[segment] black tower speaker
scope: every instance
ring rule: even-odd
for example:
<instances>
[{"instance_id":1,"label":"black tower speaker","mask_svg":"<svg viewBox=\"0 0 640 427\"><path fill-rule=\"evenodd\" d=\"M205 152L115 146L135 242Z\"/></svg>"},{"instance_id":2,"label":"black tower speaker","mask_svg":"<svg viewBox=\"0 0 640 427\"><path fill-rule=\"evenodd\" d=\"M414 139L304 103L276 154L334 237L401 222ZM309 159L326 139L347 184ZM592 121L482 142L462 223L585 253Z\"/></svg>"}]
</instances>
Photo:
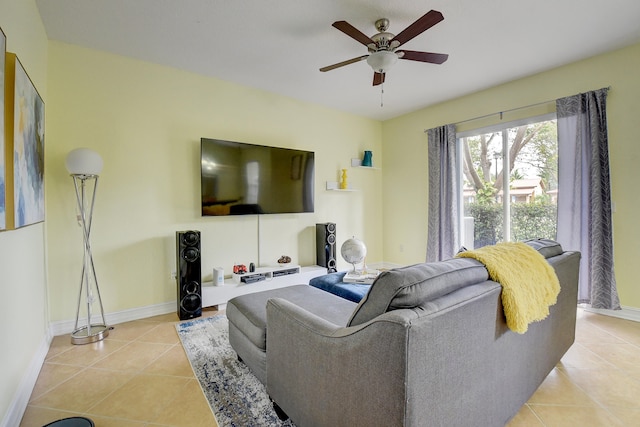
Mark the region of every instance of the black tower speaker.
<instances>
[{"instance_id":1,"label":"black tower speaker","mask_svg":"<svg viewBox=\"0 0 640 427\"><path fill-rule=\"evenodd\" d=\"M321 224L316 224L316 246L317 264L327 268L327 273L332 273L337 271L336 262L336 223L323 223Z\"/></svg>"},{"instance_id":2,"label":"black tower speaker","mask_svg":"<svg viewBox=\"0 0 640 427\"><path fill-rule=\"evenodd\" d=\"M200 231L183 231L181 232L176 232L177 292L177 313L180 319L183 320L202 316L201 271Z\"/></svg>"}]
</instances>

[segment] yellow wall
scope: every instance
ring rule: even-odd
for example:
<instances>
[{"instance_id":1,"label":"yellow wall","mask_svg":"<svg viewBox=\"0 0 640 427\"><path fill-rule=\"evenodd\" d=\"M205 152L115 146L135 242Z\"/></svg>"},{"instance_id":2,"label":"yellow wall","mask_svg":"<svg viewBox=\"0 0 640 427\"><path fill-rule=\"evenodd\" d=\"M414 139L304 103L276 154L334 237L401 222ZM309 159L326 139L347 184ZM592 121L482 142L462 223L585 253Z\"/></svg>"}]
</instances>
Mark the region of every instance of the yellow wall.
<instances>
[{"instance_id":1,"label":"yellow wall","mask_svg":"<svg viewBox=\"0 0 640 427\"><path fill-rule=\"evenodd\" d=\"M385 164L383 174L384 214L385 222L383 240L385 261L404 264L424 261L426 252L427 218L427 138L424 130L430 128L534 104L600 88L610 86L607 109L610 151L612 196L617 211L613 214L615 265L619 295L623 306L640 308L640 288L637 284L636 260L640 238L640 225L637 220L637 214L640 210L640 200L636 197L640 154L637 123L640 116L640 80L637 76L640 65L640 43L630 47L515 81L418 111L383 123L383 153ZM513 119L506 113L503 120L508 121Z\"/></svg>"},{"instance_id":2,"label":"yellow wall","mask_svg":"<svg viewBox=\"0 0 640 427\"><path fill-rule=\"evenodd\" d=\"M211 281L213 266L222 266L229 274L234 263L260 262L264 265L273 265L281 255L288 255L299 265L315 265L315 223L331 221L337 223L338 245L354 234L364 240L370 248L368 261L382 262L381 172L350 169L350 158L360 157L365 149L381 154L381 123L187 72L52 41L49 45L49 82L47 150L47 207L50 304L52 322L74 317L82 255L81 233L75 221L75 197L72 182L64 167L65 154L76 147L89 147L101 153L105 165L99 181L92 233L95 264L105 309L108 313L169 302L175 299L175 281L170 277L175 268L175 234L176 230L195 229L202 231L203 276ZM201 136L316 151L315 214L273 215L257 216L201 218L200 213L200 191L199 146ZM345 193L325 191L325 182L338 180L339 169L349 167L350 182L359 192ZM348 268L340 257L339 268Z\"/></svg>"},{"instance_id":3,"label":"yellow wall","mask_svg":"<svg viewBox=\"0 0 640 427\"><path fill-rule=\"evenodd\" d=\"M2 346L0 353L0 425L8 408L17 405L15 392L19 385L30 373L35 353L46 351L48 319L46 288L46 276L44 242L45 238L45 224L41 223L12 231L0 232L0 342ZM3 0L0 4L0 25L7 38L7 51L16 53L21 62L46 104L47 98L47 39L34 1L16 0Z\"/></svg>"}]
</instances>

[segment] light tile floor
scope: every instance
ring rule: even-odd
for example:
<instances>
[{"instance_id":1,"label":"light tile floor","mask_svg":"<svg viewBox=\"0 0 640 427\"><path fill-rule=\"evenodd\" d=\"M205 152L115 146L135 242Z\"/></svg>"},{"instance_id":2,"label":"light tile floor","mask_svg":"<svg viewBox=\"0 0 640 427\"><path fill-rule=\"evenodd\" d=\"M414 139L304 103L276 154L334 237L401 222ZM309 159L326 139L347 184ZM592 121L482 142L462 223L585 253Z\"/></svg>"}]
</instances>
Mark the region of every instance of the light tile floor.
<instances>
[{"instance_id":1,"label":"light tile floor","mask_svg":"<svg viewBox=\"0 0 640 427\"><path fill-rule=\"evenodd\" d=\"M195 377L176 332L175 325L179 320L175 313L115 325L107 338L100 342L86 345L71 345L69 335L55 337L53 341L35 386L20 426L25 427L43 426L52 421L73 416L84 416L92 419L97 427L150 427L154 426L197 427L216 427L217 423ZM202 316L218 314L217 310L205 309Z\"/></svg>"},{"instance_id":2,"label":"light tile floor","mask_svg":"<svg viewBox=\"0 0 640 427\"><path fill-rule=\"evenodd\" d=\"M56 337L53 341L20 427L36 427L61 418L82 415L92 419L97 427L192 426L218 426L188 362L175 330L176 314L169 314L117 325L103 342L79 346L71 345L68 336ZM508 425L508 427L597 426L640 426L640 323L594 314L579 310L575 343L537 391ZM216 310L206 309L204 316L218 314Z\"/></svg>"},{"instance_id":3,"label":"light tile floor","mask_svg":"<svg viewBox=\"0 0 640 427\"><path fill-rule=\"evenodd\" d=\"M579 309L576 330L576 341L539 388L508 425L510 427L595 426L640 426L640 323L587 312Z\"/></svg>"}]
</instances>

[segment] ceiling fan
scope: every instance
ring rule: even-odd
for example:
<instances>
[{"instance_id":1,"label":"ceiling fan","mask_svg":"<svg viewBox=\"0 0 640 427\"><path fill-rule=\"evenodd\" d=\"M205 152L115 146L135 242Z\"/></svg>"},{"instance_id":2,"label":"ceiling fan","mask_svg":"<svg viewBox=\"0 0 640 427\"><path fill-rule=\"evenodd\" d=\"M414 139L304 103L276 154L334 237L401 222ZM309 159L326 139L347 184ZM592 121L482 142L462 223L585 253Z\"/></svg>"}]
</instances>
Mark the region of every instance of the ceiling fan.
<instances>
[{"instance_id":1,"label":"ceiling fan","mask_svg":"<svg viewBox=\"0 0 640 427\"><path fill-rule=\"evenodd\" d=\"M386 72L396 63L397 59L403 59L437 64L441 64L448 59L448 55L444 54L407 50L395 50L400 46L445 19L441 13L432 9L397 35L387 32L389 20L385 18L377 20L374 25L379 32L371 37L367 36L346 21L335 21L332 26L364 45L368 48L369 54L354 58L321 68L320 72L324 72L364 60L371 66L374 72L373 85L379 85L384 82Z\"/></svg>"}]
</instances>

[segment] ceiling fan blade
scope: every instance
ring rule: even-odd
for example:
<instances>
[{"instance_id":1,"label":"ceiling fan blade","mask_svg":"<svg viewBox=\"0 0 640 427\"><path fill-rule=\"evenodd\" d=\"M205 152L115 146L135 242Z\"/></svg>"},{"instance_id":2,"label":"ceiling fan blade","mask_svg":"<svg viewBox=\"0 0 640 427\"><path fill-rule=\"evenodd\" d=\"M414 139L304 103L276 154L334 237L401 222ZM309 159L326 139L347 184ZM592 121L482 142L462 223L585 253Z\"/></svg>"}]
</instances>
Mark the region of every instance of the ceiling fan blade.
<instances>
[{"instance_id":1,"label":"ceiling fan blade","mask_svg":"<svg viewBox=\"0 0 640 427\"><path fill-rule=\"evenodd\" d=\"M398 50L396 52L400 59L410 60L424 62L436 64L441 64L445 62L448 58L448 54L433 53L407 50Z\"/></svg>"},{"instance_id":2,"label":"ceiling fan blade","mask_svg":"<svg viewBox=\"0 0 640 427\"><path fill-rule=\"evenodd\" d=\"M366 46L373 44L375 47L375 42L369 37L353 26L345 21L336 21L331 25L362 44Z\"/></svg>"},{"instance_id":3,"label":"ceiling fan blade","mask_svg":"<svg viewBox=\"0 0 640 427\"><path fill-rule=\"evenodd\" d=\"M395 47L400 46L443 20L444 18L441 12L433 10L432 9L397 35L391 40L391 43L395 44Z\"/></svg>"},{"instance_id":4,"label":"ceiling fan blade","mask_svg":"<svg viewBox=\"0 0 640 427\"><path fill-rule=\"evenodd\" d=\"M364 56L357 57L331 65L323 67L319 69L322 72L330 71L331 70L344 66L361 61L367 58L370 55L362 55Z\"/></svg>"},{"instance_id":5,"label":"ceiling fan blade","mask_svg":"<svg viewBox=\"0 0 640 427\"><path fill-rule=\"evenodd\" d=\"M383 83L384 83L386 73L382 73L374 72L373 82L373 86L379 85Z\"/></svg>"}]
</instances>

